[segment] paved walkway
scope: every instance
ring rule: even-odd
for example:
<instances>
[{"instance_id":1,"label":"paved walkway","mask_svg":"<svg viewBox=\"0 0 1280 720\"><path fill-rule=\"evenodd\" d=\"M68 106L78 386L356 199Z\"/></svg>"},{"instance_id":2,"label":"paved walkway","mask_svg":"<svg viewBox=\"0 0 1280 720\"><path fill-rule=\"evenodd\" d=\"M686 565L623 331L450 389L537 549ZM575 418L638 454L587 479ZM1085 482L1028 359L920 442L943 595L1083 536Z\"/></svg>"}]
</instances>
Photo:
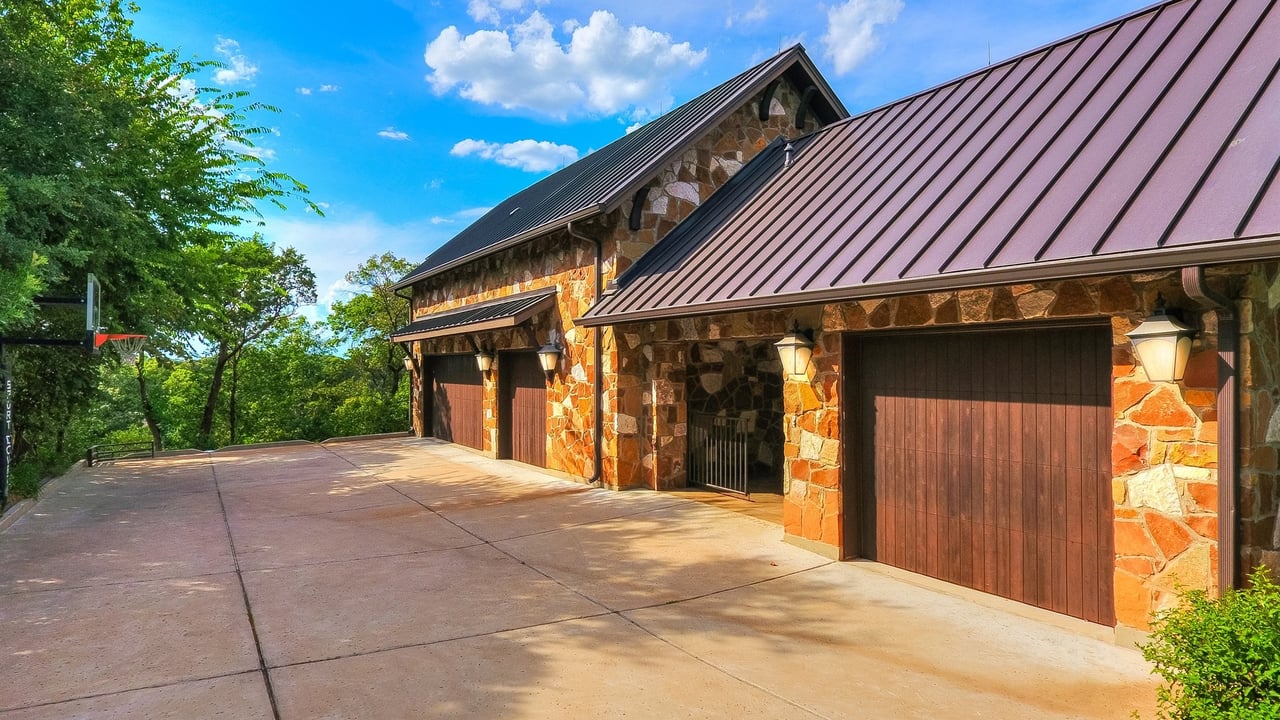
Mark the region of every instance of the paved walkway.
<instances>
[{"instance_id":1,"label":"paved walkway","mask_svg":"<svg viewBox=\"0 0 1280 720\"><path fill-rule=\"evenodd\" d=\"M1151 681L1139 654L1079 634L921 587L859 563L834 563L781 542L778 526L671 495L595 490L426 441L394 440L223 452L74 471L0 539L0 718L593 718L1126 718L1134 708L1151 717Z\"/></svg>"}]
</instances>

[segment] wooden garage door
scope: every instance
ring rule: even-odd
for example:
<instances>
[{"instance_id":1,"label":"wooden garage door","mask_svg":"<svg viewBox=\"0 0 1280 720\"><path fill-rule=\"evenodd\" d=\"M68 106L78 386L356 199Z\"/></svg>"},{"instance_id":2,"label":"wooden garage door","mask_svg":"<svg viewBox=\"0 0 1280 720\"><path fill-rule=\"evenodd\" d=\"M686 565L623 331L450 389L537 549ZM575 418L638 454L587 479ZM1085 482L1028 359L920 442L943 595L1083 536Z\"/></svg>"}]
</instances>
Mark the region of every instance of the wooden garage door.
<instances>
[{"instance_id":1,"label":"wooden garage door","mask_svg":"<svg viewBox=\"0 0 1280 720\"><path fill-rule=\"evenodd\" d=\"M472 355L450 355L431 358L431 376L433 384L431 399L432 437L483 450L483 378Z\"/></svg>"},{"instance_id":2,"label":"wooden garage door","mask_svg":"<svg viewBox=\"0 0 1280 720\"><path fill-rule=\"evenodd\" d=\"M852 466L858 474L850 534L858 555L951 582L1106 625L1114 625L1112 515L1110 484L1110 329L1078 328L850 337L848 347L855 362L850 387L855 393Z\"/></svg>"},{"instance_id":3,"label":"wooden garage door","mask_svg":"<svg viewBox=\"0 0 1280 720\"><path fill-rule=\"evenodd\" d=\"M500 370L502 375L503 401L502 425L500 432L500 456L546 468L547 432L546 428L547 408L546 377L535 353L512 353L503 355L500 361Z\"/></svg>"}]
</instances>

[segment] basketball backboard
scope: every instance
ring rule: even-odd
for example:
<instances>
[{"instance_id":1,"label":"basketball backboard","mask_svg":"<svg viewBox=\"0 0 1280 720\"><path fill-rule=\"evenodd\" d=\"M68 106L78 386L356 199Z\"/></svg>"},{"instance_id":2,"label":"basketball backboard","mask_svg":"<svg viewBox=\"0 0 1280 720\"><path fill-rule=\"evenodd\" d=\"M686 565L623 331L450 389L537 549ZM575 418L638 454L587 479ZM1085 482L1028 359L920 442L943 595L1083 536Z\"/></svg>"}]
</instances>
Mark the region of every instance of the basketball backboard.
<instances>
[{"instance_id":1,"label":"basketball backboard","mask_svg":"<svg viewBox=\"0 0 1280 720\"><path fill-rule=\"evenodd\" d=\"M85 301L86 327L85 344L87 350L96 353L101 343L98 342L98 334L101 329L99 314L101 302L101 288L96 277L92 272L87 274Z\"/></svg>"}]
</instances>

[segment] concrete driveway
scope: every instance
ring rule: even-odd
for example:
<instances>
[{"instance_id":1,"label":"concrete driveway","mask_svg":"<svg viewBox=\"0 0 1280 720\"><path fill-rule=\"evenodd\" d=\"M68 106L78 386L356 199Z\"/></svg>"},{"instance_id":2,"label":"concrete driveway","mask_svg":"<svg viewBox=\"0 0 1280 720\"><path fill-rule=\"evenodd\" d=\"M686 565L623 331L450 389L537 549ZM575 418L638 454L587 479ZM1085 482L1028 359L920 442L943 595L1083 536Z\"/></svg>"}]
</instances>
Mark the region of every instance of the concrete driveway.
<instances>
[{"instance_id":1,"label":"concrete driveway","mask_svg":"<svg viewBox=\"0 0 1280 720\"><path fill-rule=\"evenodd\" d=\"M933 589L868 564L835 563L782 542L779 526L662 493L595 490L429 441L389 440L221 452L73 471L0 537L0 718L280 718L1124 718L1137 708L1150 718L1154 685L1139 654L1063 627Z\"/></svg>"}]
</instances>

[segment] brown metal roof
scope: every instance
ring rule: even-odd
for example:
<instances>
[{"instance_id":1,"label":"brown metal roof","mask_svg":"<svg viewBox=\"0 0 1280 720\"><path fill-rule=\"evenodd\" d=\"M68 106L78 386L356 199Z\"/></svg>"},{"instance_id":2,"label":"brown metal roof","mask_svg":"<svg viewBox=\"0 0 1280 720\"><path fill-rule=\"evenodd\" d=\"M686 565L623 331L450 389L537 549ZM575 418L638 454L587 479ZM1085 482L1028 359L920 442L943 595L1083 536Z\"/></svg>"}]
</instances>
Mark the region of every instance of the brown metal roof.
<instances>
[{"instance_id":1,"label":"brown metal roof","mask_svg":"<svg viewBox=\"0 0 1280 720\"><path fill-rule=\"evenodd\" d=\"M741 172L770 175L769 182L725 187L619 279L620 290L594 307L582 322L593 324L1021 281L1280 257L1280 83L1280 13L1269 0L1166 2L819 131L813 135L784 172L780 153L763 154Z\"/></svg>"},{"instance_id":2,"label":"brown metal roof","mask_svg":"<svg viewBox=\"0 0 1280 720\"><path fill-rule=\"evenodd\" d=\"M609 211L645 183L665 164L774 80L784 76L803 88L812 85L818 89L811 109L822 124L845 118L849 114L808 57L802 45L795 45L510 197L440 247L396 285L397 289L492 253L563 227L567 222Z\"/></svg>"},{"instance_id":3,"label":"brown metal roof","mask_svg":"<svg viewBox=\"0 0 1280 720\"><path fill-rule=\"evenodd\" d=\"M529 292L467 306L457 309L434 313L415 321L393 333L390 339L394 342L404 342L512 327L516 326L552 306L556 295L556 289L552 288Z\"/></svg>"}]
</instances>

